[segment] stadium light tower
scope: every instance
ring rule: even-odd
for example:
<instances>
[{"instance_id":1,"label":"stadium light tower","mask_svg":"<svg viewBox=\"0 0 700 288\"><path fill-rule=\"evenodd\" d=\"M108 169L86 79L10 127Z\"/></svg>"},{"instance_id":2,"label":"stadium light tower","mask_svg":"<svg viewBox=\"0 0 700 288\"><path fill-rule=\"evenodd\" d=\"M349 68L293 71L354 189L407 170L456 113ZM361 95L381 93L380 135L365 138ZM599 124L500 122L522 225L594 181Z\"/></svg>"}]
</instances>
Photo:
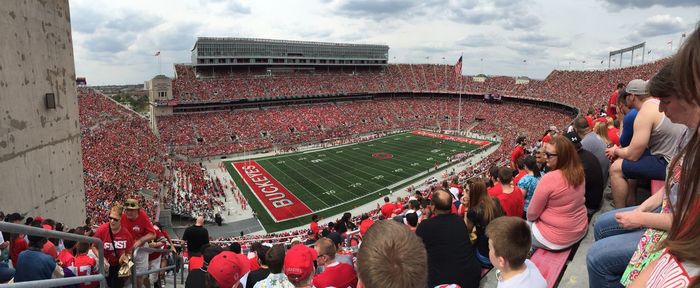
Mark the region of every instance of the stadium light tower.
<instances>
[{"instance_id":1,"label":"stadium light tower","mask_svg":"<svg viewBox=\"0 0 700 288\"><path fill-rule=\"evenodd\" d=\"M633 65L634 61L634 51L641 48L642 50L642 63L644 63L645 48L646 42L642 42L642 43L625 48L609 52L609 56L608 67L609 69L611 66L612 57L616 55L620 55L619 63L621 68L622 66L622 55L626 52L630 51L632 53L631 57L631 61L630 65Z\"/></svg>"}]
</instances>

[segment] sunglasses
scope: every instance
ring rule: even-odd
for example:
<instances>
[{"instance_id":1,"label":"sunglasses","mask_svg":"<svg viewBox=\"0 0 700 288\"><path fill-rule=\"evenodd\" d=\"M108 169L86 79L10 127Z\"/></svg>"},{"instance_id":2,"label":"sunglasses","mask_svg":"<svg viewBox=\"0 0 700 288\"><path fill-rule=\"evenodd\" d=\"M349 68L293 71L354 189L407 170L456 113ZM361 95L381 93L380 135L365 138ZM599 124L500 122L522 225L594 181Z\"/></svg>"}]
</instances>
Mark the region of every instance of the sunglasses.
<instances>
[{"instance_id":1,"label":"sunglasses","mask_svg":"<svg viewBox=\"0 0 700 288\"><path fill-rule=\"evenodd\" d=\"M545 152L544 154L546 158L549 158L558 156L558 154L554 153Z\"/></svg>"},{"instance_id":2,"label":"sunglasses","mask_svg":"<svg viewBox=\"0 0 700 288\"><path fill-rule=\"evenodd\" d=\"M110 216L109 219L111 221L119 222L120 220L120 218L115 218Z\"/></svg>"}]
</instances>

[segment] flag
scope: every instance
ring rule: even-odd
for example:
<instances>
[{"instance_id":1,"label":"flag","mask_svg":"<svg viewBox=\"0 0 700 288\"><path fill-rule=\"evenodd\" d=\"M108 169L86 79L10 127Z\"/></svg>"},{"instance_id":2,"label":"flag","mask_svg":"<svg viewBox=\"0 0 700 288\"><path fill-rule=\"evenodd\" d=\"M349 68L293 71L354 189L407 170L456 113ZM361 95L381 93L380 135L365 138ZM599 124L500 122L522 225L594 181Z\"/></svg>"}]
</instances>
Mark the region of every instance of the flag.
<instances>
[{"instance_id":1,"label":"flag","mask_svg":"<svg viewBox=\"0 0 700 288\"><path fill-rule=\"evenodd\" d=\"M525 59L521 62L526 63L526 59Z\"/></svg>"},{"instance_id":2,"label":"flag","mask_svg":"<svg viewBox=\"0 0 700 288\"><path fill-rule=\"evenodd\" d=\"M155 56L159 56L160 55L160 51L158 51L153 55Z\"/></svg>"},{"instance_id":3,"label":"flag","mask_svg":"<svg viewBox=\"0 0 700 288\"><path fill-rule=\"evenodd\" d=\"M683 33L682 36L684 39L686 37L686 33Z\"/></svg>"},{"instance_id":4,"label":"flag","mask_svg":"<svg viewBox=\"0 0 700 288\"><path fill-rule=\"evenodd\" d=\"M604 60L601 60L600 64L603 64L604 62Z\"/></svg>"},{"instance_id":5,"label":"flag","mask_svg":"<svg viewBox=\"0 0 700 288\"><path fill-rule=\"evenodd\" d=\"M462 57L461 55L454 67L455 76L458 77L460 77L462 73Z\"/></svg>"},{"instance_id":6,"label":"flag","mask_svg":"<svg viewBox=\"0 0 700 288\"><path fill-rule=\"evenodd\" d=\"M652 52L651 48L647 53L648 54L650 54Z\"/></svg>"},{"instance_id":7,"label":"flag","mask_svg":"<svg viewBox=\"0 0 700 288\"><path fill-rule=\"evenodd\" d=\"M584 60L581 62L584 64L587 62Z\"/></svg>"},{"instance_id":8,"label":"flag","mask_svg":"<svg viewBox=\"0 0 700 288\"><path fill-rule=\"evenodd\" d=\"M673 40L670 41L666 43L668 45L672 45L673 41Z\"/></svg>"},{"instance_id":9,"label":"flag","mask_svg":"<svg viewBox=\"0 0 700 288\"><path fill-rule=\"evenodd\" d=\"M615 62L616 60L617 59L612 59L612 62Z\"/></svg>"}]
</instances>

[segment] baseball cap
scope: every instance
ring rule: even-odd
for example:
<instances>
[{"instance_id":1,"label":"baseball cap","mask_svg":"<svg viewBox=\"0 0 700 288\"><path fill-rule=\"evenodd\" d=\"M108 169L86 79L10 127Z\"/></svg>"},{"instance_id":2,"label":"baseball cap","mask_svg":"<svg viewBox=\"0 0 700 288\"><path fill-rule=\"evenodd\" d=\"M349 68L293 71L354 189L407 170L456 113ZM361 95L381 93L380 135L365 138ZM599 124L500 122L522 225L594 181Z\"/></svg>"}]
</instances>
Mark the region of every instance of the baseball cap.
<instances>
[{"instance_id":1,"label":"baseball cap","mask_svg":"<svg viewBox=\"0 0 700 288\"><path fill-rule=\"evenodd\" d=\"M581 144L580 138L576 132L569 132L565 134L565 137L571 141L574 145L576 149L580 149L582 147Z\"/></svg>"},{"instance_id":2,"label":"baseball cap","mask_svg":"<svg viewBox=\"0 0 700 288\"><path fill-rule=\"evenodd\" d=\"M647 85L649 81L645 81L640 79L634 79L629 82L625 89L626 92L630 94L641 95L645 95L649 94Z\"/></svg>"},{"instance_id":3,"label":"baseball cap","mask_svg":"<svg viewBox=\"0 0 700 288\"><path fill-rule=\"evenodd\" d=\"M137 200L135 199L128 199L125 201L124 208L125 209L138 209L140 208Z\"/></svg>"},{"instance_id":4,"label":"baseball cap","mask_svg":"<svg viewBox=\"0 0 700 288\"><path fill-rule=\"evenodd\" d=\"M297 282L307 278L314 271L314 260L318 257L315 249L302 245L296 245L287 251L284 261L284 274L292 281Z\"/></svg>"},{"instance_id":5,"label":"baseball cap","mask_svg":"<svg viewBox=\"0 0 700 288\"><path fill-rule=\"evenodd\" d=\"M248 260L245 256L228 251L223 251L214 257L209 264L207 271L217 282L221 288L230 288L237 284L244 275L250 271L250 265Z\"/></svg>"}]
</instances>

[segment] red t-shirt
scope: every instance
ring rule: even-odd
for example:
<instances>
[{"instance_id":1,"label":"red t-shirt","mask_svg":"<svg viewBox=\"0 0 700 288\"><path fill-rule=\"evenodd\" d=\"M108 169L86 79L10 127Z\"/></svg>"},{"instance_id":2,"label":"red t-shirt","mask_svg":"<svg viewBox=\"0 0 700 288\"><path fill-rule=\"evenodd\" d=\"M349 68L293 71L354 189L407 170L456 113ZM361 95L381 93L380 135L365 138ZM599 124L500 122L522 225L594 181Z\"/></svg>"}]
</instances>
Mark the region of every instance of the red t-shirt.
<instances>
[{"instance_id":1,"label":"red t-shirt","mask_svg":"<svg viewBox=\"0 0 700 288\"><path fill-rule=\"evenodd\" d=\"M86 254L80 254L75 257L73 267L74 265L76 276L82 276L95 275L98 271L97 264L96 260L90 257ZM81 283L80 286L82 288L91 288L98 287L99 282L87 282L85 283Z\"/></svg>"},{"instance_id":2,"label":"red t-shirt","mask_svg":"<svg viewBox=\"0 0 700 288\"><path fill-rule=\"evenodd\" d=\"M394 204L392 203L386 203L381 206L381 214L387 219L391 218L391 216L396 208Z\"/></svg>"},{"instance_id":3,"label":"red t-shirt","mask_svg":"<svg viewBox=\"0 0 700 288\"><path fill-rule=\"evenodd\" d=\"M43 245L42 252L52 257L53 259L57 259L58 253L55 245L50 241L45 241L47 242Z\"/></svg>"},{"instance_id":4,"label":"red t-shirt","mask_svg":"<svg viewBox=\"0 0 700 288\"><path fill-rule=\"evenodd\" d=\"M189 257L188 266L188 271L190 271L201 268L203 267L204 260L203 262L203 256L191 256L193 257Z\"/></svg>"},{"instance_id":5,"label":"red t-shirt","mask_svg":"<svg viewBox=\"0 0 700 288\"><path fill-rule=\"evenodd\" d=\"M618 134L619 129L615 127L608 127L608 131L607 131L609 139L610 139L611 143L616 144L614 145L620 146L620 140Z\"/></svg>"},{"instance_id":6,"label":"red t-shirt","mask_svg":"<svg viewBox=\"0 0 700 288\"><path fill-rule=\"evenodd\" d=\"M519 145L517 145L512 151L511 157L510 160L511 164L511 168L516 169L517 169L517 160L525 155L523 147Z\"/></svg>"},{"instance_id":7,"label":"red t-shirt","mask_svg":"<svg viewBox=\"0 0 700 288\"><path fill-rule=\"evenodd\" d=\"M374 224L374 222L371 218L367 218L360 223L360 235L364 235L369 228Z\"/></svg>"},{"instance_id":8,"label":"red t-shirt","mask_svg":"<svg viewBox=\"0 0 700 288\"><path fill-rule=\"evenodd\" d=\"M319 233L319 228L317 222L311 222L310 225L310 229L314 235L318 235Z\"/></svg>"},{"instance_id":9,"label":"red t-shirt","mask_svg":"<svg viewBox=\"0 0 700 288\"><path fill-rule=\"evenodd\" d=\"M496 196L499 200L504 212L507 216L522 217L524 208L524 197L522 191L518 187L514 186L512 193L502 193Z\"/></svg>"},{"instance_id":10,"label":"red t-shirt","mask_svg":"<svg viewBox=\"0 0 700 288\"><path fill-rule=\"evenodd\" d=\"M513 178L512 183L513 186L517 186L517 184L526 174L527 176L527 172L523 169L524 170L519 170L519 173Z\"/></svg>"},{"instance_id":11,"label":"red t-shirt","mask_svg":"<svg viewBox=\"0 0 700 288\"><path fill-rule=\"evenodd\" d=\"M165 237L163 231L155 225L153 225L154 229L156 232L156 236L155 241L158 242L158 245L152 248L160 249L164 249L165 247ZM162 255L164 254L162 253L150 253L148 259L149 257L149 261L151 261L155 260Z\"/></svg>"},{"instance_id":12,"label":"red t-shirt","mask_svg":"<svg viewBox=\"0 0 700 288\"><path fill-rule=\"evenodd\" d=\"M259 269L260 269L257 253L249 252L247 255L250 265L250 271L255 271Z\"/></svg>"},{"instance_id":13,"label":"red t-shirt","mask_svg":"<svg viewBox=\"0 0 700 288\"><path fill-rule=\"evenodd\" d=\"M494 187L488 188L487 191L489 195L490 196L495 197L503 193L502 187L500 182L496 182L495 184L494 182Z\"/></svg>"},{"instance_id":14,"label":"red t-shirt","mask_svg":"<svg viewBox=\"0 0 700 288\"><path fill-rule=\"evenodd\" d=\"M61 262L62 266L62 267L66 267L73 266L74 261L74 257L72 253L71 253L69 249L64 249L59 253L58 254L57 259Z\"/></svg>"},{"instance_id":15,"label":"red t-shirt","mask_svg":"<svg viewBox=\"0 0 700 288\"><path fill-rule=\"evenodd\" d=\"M614 119L616 119L617 115L616 114L616 108L615 108L611 106L616 105L618 96L619 94L619 90L616 90L612 93L611 93L606 111L606 114Z\"/></svg>"},{"instance_id":16,"label":"red t-shirt","mask_svg":"<svg viewBox=\"0 0 700 288\"><path fill-rule=\"evenodd\" d=\"M121 223L124 228L132 234L134 241L139 239L144 236L150 233L156 234L153 225L148 216L143 209L139 209L139 214L137 218L132 221L127 218L125 212L122 216Z\"/></svg>"},{"instance_id":17,"label":"red t-shirt","mask_svg":"<svg viewBox=\"0 0 700 288\"><path fill-rule=\"evenodd\" d=\"M19 254L28 248L28 244L24 237L17 237L14 242L10 250L10 257L12 261L13 267L16 267Z\"/></svg>"},{"instance_id":18,"label":"red t-shirt","mask_svg":"<svg viewBox=\"0 0 700 288\"><path fill-rule=\"evenodd\" d=\"M111 265L118 265L119 258L127 251L130 251L133 247L134 243L134 239L131 233L123 226L121 228L117 233L113 233L114 238L113 241L116 248L116 256L115 254L109 230L109 223L105 223L100 225L93 236L94 237L102 240L106 260Z\"/></svg>"},{"instance_id":19,"label":"red t-shirt","mask_svg":"<svg viewBox=\"0 0 700 288\"><path fill-rule=\"evenodd\" d=\"M551 140L551 136L549 133L547 134L542 138L542 142L545 143L549 143Z\"/></svg>"},{"instance_id":20,"label":"red t-shirt","mask_svg":"<svg viewBox=\"0 0 700 288\"><path fill-rule=\"evenodd\" d=\"M590 129L593 129L595 124L593 119L592 116L588 115L586 115L585 118L588 124Z\"/></svg>"},{"instance_id":21,"label":"red t-shirt","mask_svg":"<svg viewBox=\"0 0 700 288\"><path fill-rule=\"evenodd\" d=\"M348 264L336 262L337 263L326 267L322 273L313 277L313 285L317 288L333 287L340 288L345 288L349 287L356 288L358 280L355 272L352 266Z\"/></svg>"}]
</instances>

